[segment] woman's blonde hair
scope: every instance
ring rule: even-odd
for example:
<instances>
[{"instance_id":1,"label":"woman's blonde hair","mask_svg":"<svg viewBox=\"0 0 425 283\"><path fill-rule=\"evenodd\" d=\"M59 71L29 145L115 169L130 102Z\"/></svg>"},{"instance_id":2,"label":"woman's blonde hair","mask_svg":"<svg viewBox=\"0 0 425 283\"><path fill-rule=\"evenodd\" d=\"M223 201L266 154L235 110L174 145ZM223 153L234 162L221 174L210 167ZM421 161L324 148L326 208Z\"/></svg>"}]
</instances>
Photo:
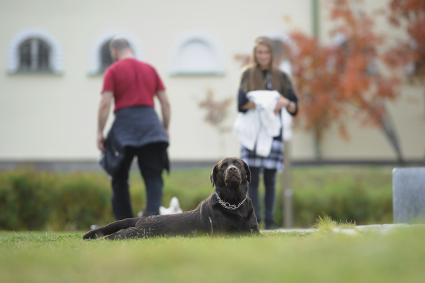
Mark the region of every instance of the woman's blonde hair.
<instances>
[{"instance_id":1,"label":"woman's blonde hair","mask_svg":"<svg viewBox=\"0 0 425 283\"><path fill-rule=\"evenodd\" d=\"M270 39L266 37L258 37L255 41L255 46L254 46L252 55L253 57L253 63L247 70L247 76L245 81L244 81L242 86L245 91L257 90L261 90L266 88L262 71L256 57L256 51L259 45L265 46L270 51L271 57L270 64L268 68L271 75L272 85L273 90L280 90L282 82L280 78L280 72L274 67L273 56L273 52L272 43Z\"/></svg>"}]
</instances>

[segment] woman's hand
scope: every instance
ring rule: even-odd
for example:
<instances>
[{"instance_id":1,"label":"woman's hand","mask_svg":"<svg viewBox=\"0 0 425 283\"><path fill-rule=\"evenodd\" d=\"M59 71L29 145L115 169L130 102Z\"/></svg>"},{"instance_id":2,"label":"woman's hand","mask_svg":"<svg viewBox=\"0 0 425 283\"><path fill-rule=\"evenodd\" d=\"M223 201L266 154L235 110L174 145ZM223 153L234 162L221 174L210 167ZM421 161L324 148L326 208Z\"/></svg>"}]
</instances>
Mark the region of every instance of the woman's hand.
<instances>
[{"instance_id":1,"label":"woman's hand","mask_svg":"<svg viewBox=\"0 0 425 283\"><path fill-rule=\"evenodd\" d=\"M255 109L256 107L255 103L251 101L248 102L240 108L242 108L242 109L246 110Z\"/></svg>"},{"instance_id":2,"label":"woman's hand","mask_svg":"<svg viewBox=\"0 0 425 283\"><path fill-rule=\"evenodd\" d=\"M281 96L277 102L275 107L274 112L277 113L283 108L287 108L291 102L289 101L291 100L285 99L287 98Z\"/></svg>"}]
</instances>

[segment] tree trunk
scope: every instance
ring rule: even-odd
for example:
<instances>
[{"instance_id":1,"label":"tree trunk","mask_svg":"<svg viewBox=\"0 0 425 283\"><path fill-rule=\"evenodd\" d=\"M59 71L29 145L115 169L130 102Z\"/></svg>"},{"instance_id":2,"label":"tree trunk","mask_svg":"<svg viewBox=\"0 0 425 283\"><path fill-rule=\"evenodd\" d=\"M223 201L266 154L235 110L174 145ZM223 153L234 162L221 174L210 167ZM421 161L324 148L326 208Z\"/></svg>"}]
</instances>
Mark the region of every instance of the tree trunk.
<instances>
[{"instance_id":1,"label":"tree trunk","mask_svg":"<svg viewBox=\"0 0 425 283\"><path fill-rule=\"evenodd\" d=\"M397 161L399 164L403 164L404 160L402 155L401 148L397 132L394 124L391 118L390 114L387 110L385 106L383 108L384 110L381 115L377 117L379 125L384 134L394 151L396 155ZM372 108L370 111L374 111ZM377 116L376 113L375 116Z\"/></svg>"},{"instance_id":2,"label":"tree trunk","mask_svg":"<svg viewBox=\"0 0 425 283\"><path fill-rule=\"evenodd\" d=\"M314 141L314 152L316 160L321 161L323 156L322 155L322 135L321 130L319 127L321 126L317 126L314 130L313 137Z\"/></svg>"},{"instance_id":3,"label":"tree trunk","mask_svg":"<svg viewBox=\"0 0 425 283\"><path fill-rule=\"evenodd\" d=\"M424 94L423 92L424 98L424 113L425 111L425 87L424 90Z\"/></svg>"}]
</instances>

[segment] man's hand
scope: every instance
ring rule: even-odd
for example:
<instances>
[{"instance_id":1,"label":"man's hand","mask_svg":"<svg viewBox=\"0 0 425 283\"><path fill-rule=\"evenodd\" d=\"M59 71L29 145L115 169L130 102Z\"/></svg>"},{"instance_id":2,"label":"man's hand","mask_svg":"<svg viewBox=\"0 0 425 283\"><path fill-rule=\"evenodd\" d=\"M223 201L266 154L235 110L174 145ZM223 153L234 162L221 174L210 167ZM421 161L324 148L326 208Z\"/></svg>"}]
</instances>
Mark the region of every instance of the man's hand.
<instances>
[{"instance_id":1,"label":"man's hand","mask_svg":"<svg viewBox=\"0 0 425 283\"><path fill-rule=\"evenodd\" d=\"M100 151L103 152L105 151L105 147L104 144L105 140L103 135L102 133L98 133L97 136L97 146Z\"/></svg>"},{"instance_id":2,"label":"man's hand","mask_svg":"<svg viewBox=\"0 0 425 283\"><path fill-rule=\"evenodd\" d=\"M168 136L169 136L169 127L171 115L170 103L166 94L165 91L161 91L157 93L157 97L160 103L163 123L164 128Z\"/></svg>"}]
</instances>

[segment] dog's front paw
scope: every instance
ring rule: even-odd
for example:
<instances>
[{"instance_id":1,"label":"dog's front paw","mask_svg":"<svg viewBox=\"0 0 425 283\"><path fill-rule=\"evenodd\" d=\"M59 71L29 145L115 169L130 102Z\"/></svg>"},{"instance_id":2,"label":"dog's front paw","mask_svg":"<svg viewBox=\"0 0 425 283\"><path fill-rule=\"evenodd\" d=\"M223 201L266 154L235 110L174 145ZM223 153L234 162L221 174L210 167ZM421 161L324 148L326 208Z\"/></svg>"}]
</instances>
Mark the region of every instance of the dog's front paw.
<instances>
[{"instance_id":1,"label":"dog's front paw","mask_svg":"<svg viewBox=\"0 0 425 283\"><path fill-rule=\"evenodd\" d=\"M92 230L86 233L83 237L84 240L96 239L104 236L102 232L100 230L96 229L97 230Z\"/></svg>"}]
</instances>

